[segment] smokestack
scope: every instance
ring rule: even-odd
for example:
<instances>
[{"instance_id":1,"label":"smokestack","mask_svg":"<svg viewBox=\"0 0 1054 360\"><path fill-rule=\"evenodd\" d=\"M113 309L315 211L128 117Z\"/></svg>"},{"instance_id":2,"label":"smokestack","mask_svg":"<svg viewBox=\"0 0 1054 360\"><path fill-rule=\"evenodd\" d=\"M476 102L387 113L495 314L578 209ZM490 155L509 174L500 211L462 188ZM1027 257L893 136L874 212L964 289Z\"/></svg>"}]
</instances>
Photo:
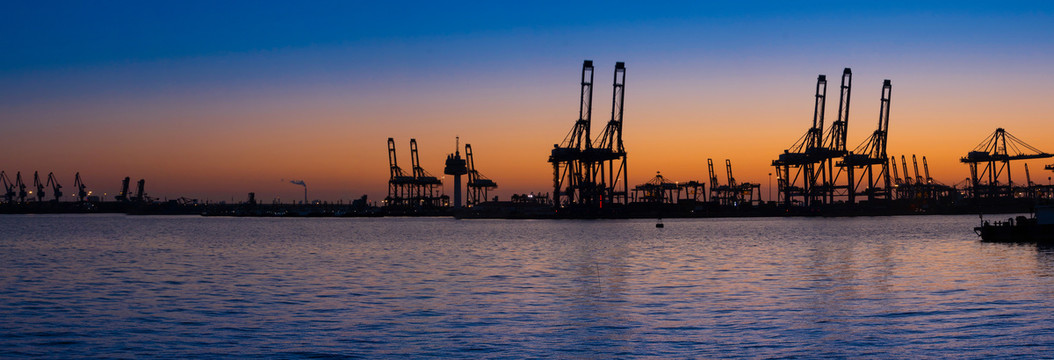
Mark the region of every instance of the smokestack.
<instances>
[{"instance_id":1,"label":"smokestack","mask_svg":"<svg viewBox=\"0 0 1054 360\"><path fill-rule=\"evenodd\" d=\"M308 204L307 189L306 183L302 180L291 180L290 183L295 185L299 185L304 187L304 199L303 204Z\"/></svg>"}]
</instances>

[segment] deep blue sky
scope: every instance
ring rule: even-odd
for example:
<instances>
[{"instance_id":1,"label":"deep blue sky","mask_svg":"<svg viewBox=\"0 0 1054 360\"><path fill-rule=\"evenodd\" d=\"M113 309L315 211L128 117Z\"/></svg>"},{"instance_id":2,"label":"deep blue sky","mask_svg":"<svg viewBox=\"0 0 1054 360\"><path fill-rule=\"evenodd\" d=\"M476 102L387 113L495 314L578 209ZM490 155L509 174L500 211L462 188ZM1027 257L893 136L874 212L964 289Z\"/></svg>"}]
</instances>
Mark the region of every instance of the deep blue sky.
<instances>
[{"instance_id":1,"label":"deep blue sky","mask_svg":"<svg viewBox=\"0 0 1054 360\"><path fill-rule=\"evenodd\" d=\"M730 25L730 33L712 34L731 43L748 40L757 33L785 32L789 39L813 35L831 38L832 42L861 35L868 37L856 40L865 44L869 38L909 40L916 35L920 41L935 37L951 43L1004 41L1011 43L1050 41L1051 4L1047 2L853 2L684 2L666 3L638 2L485 2L448 4L444 2L379 2L187 1L165 2L135 1L61 2L9 2L0 16L0 69L7 71L156 60L303 47L340 46L408 41L419 39L507 33L558 34L600 29L609 30L613 38L596 40L610 43L629 33L718 29ZM682 42L681 46L693 46L691 39L672 32L650 40L661 42ZM1009 21L1012 29L991 25Z\"/></svg>"}]
</instances>

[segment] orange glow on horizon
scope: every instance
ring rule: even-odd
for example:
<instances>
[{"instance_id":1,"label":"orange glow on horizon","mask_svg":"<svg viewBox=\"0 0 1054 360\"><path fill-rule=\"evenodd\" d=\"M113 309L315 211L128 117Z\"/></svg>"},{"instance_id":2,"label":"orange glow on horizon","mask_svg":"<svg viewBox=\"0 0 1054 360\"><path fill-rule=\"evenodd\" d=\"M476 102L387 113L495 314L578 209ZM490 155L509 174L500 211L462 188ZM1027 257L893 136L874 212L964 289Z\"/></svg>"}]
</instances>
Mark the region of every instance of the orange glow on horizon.
<instances>
[{"instance_id":1,"label":"orange glow on horizon","mask_svg":"<svg viewBox=\"0 0 1054 360\"><path fill-rule=\"evenodd\" d=\"M512 194L552 192L552 169L546 161L552 145L563 138L577 117L577 88L573 64L561 79L508 78L509 90L465 87L443 92L433 83L407 94L384 88L372 93L354 89L242 91L220 101L187 90L165 98L115 97L103 94L76 101L64 99L7 108L13 133L33 136L9 136L3 145L6 153L15 153L0 168L8 172L54 171L67 187L78 170L94 192L115 194L123 176L147 179L147 192L154 197L187 197L220 201L244 201L247 192L255 192L259 201L303 199L302 188L281 181L300 178L307 182L310 198L330 201L354 199L366 193L373 202L386 196L388 169L385 140L394 136L401 168L410 171L409 138L417 138L423 167L441 179L445 156L454 151L454 138L472 144L479 172L499 183L493 194L507 200ZM709 81L696 83L676 78L639 78L633 63L629 61L624 133L631 187L649 180L658 171L673 181L707 181L706 158L714 158L721 183L725 182L724 159L731 159L736 181L759 183L767 200L771 161L805 132L811 123L813 74L803 72L769 87L753 87L771 73L748 79L707 74ZM888 152L891 156L912 155L926 156L934 179L953 186L968 175L968 168L957 160L999 126L1041 150L1054 153L1054 142L1044 134L1054 133L1054 105L1042 96L1054 92L1050 84L1027 78L1027 74L993 72L978 80L944 75L925 79L918 73L874 74L874 69L855 69L848 145L853 148L871 134L877 121L880 83L884 77L894 80ZM597 70L592 132L596 136L610 117L610 82ZM1042 168L1054 159L1028 161L1034 183L1043 183L1052 173ZM837 115L837 84L828 83L826 128ZM1014 84L978 92L969 85L975 81ZM1021 163L1014 163L1015 179L1025 179ZM446 179L445 193L452 194L452 179ZM64 119L62 126L53 128L54 119ZM829 78L842 68L828 69Z\"/></svg>"}]
</instances>

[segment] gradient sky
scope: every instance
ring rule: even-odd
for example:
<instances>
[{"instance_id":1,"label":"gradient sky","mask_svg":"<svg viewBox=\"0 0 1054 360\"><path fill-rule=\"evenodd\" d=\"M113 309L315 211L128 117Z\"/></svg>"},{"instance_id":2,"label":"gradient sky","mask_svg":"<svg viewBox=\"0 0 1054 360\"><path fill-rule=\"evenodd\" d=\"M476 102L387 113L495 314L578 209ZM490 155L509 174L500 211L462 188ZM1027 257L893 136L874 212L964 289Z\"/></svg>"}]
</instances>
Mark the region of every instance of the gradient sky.
<instances>
[{"instance_id":1,"label":"gradient sky","mask_svg":"<svg viewBox=\"0 0 1054 360\"><path fill-rule=\"evenodd\" d=\"M116 193L122 177L145 178L150 196L242 201L253 190L261 201L302 199L302 189L287 180L304 179L312 199L384 198L387 184L386 138L397 139L400 166L410 169L409 140L416 137L424 169L441 177L445 155L453 151L455 135L473 145L477 169L500 184L495 195L551 191L552 170L546 160L553 143L561 142L577 117L579 72L584 58L595 61L594 134L610 119L611 78L615 61L627 62L624 138L629 154L630 184L644 183L658 171L675 180L706 179L706 158L732 159L737 180L767 184L770 161L802 135L811 124L813 91L817 74L829 75L828 124L836 117L841 68L852 67L854 84L849 131L850 147L860 143L875 130L882 79L892 79L893 86L888 153L927 156L935 179L954 185L969 175L959 159L999 126L1046 152L1054 152L1054 7L1050 2L947 2L813 2L807 5L779 2L670 3L662 7L609 1L446 4L442 2L312 2L308 3L183 1L168 3L107 1L38 4L34 2L5 3L0 21L0 171L55 172L69 189L78 171L95 193ZM1048 159L1029 162L1034 181L1046 183ZM1021 163L1014 165L1015 179L1024 178Z\"/></svg>"}]
</instances>

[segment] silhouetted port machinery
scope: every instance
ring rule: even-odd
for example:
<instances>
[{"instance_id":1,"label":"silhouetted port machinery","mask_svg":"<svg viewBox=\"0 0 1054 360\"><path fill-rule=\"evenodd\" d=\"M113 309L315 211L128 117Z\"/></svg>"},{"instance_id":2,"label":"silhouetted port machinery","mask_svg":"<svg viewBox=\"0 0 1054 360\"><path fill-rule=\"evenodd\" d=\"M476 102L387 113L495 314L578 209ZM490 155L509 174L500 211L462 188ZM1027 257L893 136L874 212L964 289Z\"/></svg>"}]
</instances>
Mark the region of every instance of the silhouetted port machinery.
<instances>
[{"instance_id":1,"label":"silhouetted port machinery","mask_svg":"<svg viewBox=\"0 0 1054 360\"><path fill-rule=\"evenodd\" d=\"M836 159L848 155L847 139L852 81L852 73L850 68L844 68L841 81L838 117L827 133L824 149L819 152L824 161L820 166L827 166L824 170L823 184L818 190L826 195L825 203L833 203L836 197L843 197L848 200L853 188L852 180L846 179L844 185L840 183L840 177L846 170L840 166L835 173Z\"/></svg>"},{"instance_id":2,"label":"silhouetted port machinery","mask_svg":"<svg viewBox=\"0 0 1054 360\"><path fill-rule=\"evenodd\" d=\"M145 179L140 179L137 183L136 192L134 196L130 199L134 202L140 202L149 201L150 199L145 192Z\"/></svg>"},{"instance_id":3,"label":"silhouetted port machinery","mask_svg":"<svg viewBox=\"0 0 1054 360\"><path fill-rule=\"evenodd\" d=\"M48 191L50 191L51 198L50 202L61 202L63 194L62 190L62 186L54 172L49 172L46 178L42 179L39 172L34 172L33 179L32 188L27 191L27 186L22 179L21 172L16 173L15 181L12 182L10 178L5 171L0 171L0 190L3 194L0 202L9 204L22 203L26 203L28 195L34 195L38 203L44 202L48 197ZM83 202L90 193L80 176L79 172L75 174L75 186L77 189L77 197L78 201Z\"/></svg>"},{"instance_id":4,"label":"silhouetted port machinery","mask_svg":"<svg viewBox=\"0 0 1054 360\"><path fill-rule=\"evenodd\" d=\"M719 185L719 181L715 173L712 159L707 159L710 181L710 200L722 206L729 206L752 205L760 203L760 184L754 183L737 183L732 173L732 166L729 159L725 160L727 180L726 185Z\"/></svg>"},{"instance_id":5,"label":"silhouetted port machinery","mask_svg":"<svg viewBox=\"0 0 1054 360\"><path fill-rule=\"evenodd\" d=\"M796 142L775 160L771 164L776 168L779 202L785 206L799 206L811 207L843 201L852 204L857 202L858 196L866 196L868 201L892 200L891 182L889 174L889 161L886 150L891 91L891 82L885 79L883 83L878 127L869 138L852 151L847 151L847 141L852 83L852 69L844 68L841 81L838 119L832 124L825 137L823 131L827 82L824 74L817 77L812 127Z\"/></svg>"},{"instance_id":6,"label":"silhouetted port machinery","mask_svg":"<svg viewBox=\"0 0 1054 360\"><path fill-rule=\"evenodd\" d=\"M122 180L121 191L115 196L115 200L119 202L148 202L153 200L147 196L145 192L145 179L140 179L137 183L135 194L130 195L129 193L130 177L126 177Z\"/></svg>"},{"instance_id":7,"label":"silhouetted port machinery","mask_svg":"<svg viewBox=\"0 0 1054 360\"><path fill-rule=\"evenodd\" d=\"M592 169L590 174L599 193L598 200L601 207L605 204L628 204L628 179L626 159L627 154L623 142L622 136L625 81L625 66L623 62L617 62L615 66L613 85L611 118L598 138L590 149L586 150L585 155L586 160Z\"/></svg>"},{"instance_id":8,"label":"silhouetted port machinery","mask_svg":"<svg viewBox=\"0 0 1054 360\"><path fill-rule=\"evenodd\" d=\"M680 197L681 187L675 182L667 179L658 172L656 172L656 176L645 183L634 187L632 197L635 202L658 204L676 204Z\"/></svg>"},{"instance_id":9,"label":"silhouetted port machinery","mask_svg":"<svg viewBox=\"0 0 1054 360\"><path fill-rule=\"evenodd\" d=\"M87 188L82 179L78 171L75 175L75 185L74 185L77 189L77 195L78 201L82 202L85 201L89 193L86 189Z\"/></svg>"},{"instance_id":10,"label":"silhouetted port machinery","mask_svg":"<svg viewBox=\"0 0 1054 360\"><path fill-rule=\"evenodd\" d=\"M416 139L411 139L410 144L412 172L410 176L406 175L397 163L394 139L388 137L388 148L390 169L389 192L383 203L388 207L401 207L413 209L442 207L448 205L448 197L441 194L439 189L442 184L441 180L428 173L420 164L418 149Z\"/></svg>"},{"instance_id":11,"label":"silhouetted port machinery","mask_svg":"<svg viewBox=\"0 0 1054 360\"><path fill-rule=\"evenodd\" d=\"M888 131L891 101L891 80L883 80L877 128L871 136L853 150L846 154L837 165L845 170L848 179L847 200L851 204L856 202L857 196L866 196L867 201L886 200L892 200L893 194L889 168L890 160L887 154Z\"/></svg>"},{"instance_id":12,"label":"silhouetted port machinery","mask_svg":"<svg viewBox=\"0 0 1054 360\"><path fill-rule=\"evenodd\" d=\"M47 178L46 185L51 187L53 196L55 197L53 201L57 202L61 200L61 196L63 195L61 191L62 186L58 182L58 181L54 175L54 173L49 173Z\"/></svg>"},{"instance_id":13,"label":"silhouetted port machinery","mask_svg":"<svg viewBox=\"0 0 1054 360\"><path fill-rule=\"evenodd\" d=\"M548 161L553 165L553 173L554 191L553 196L554 206L558 208L576 204L587 204L592 201L589 197L591 187L586 178L588 169L583 159L584 150L591 147L589 143L593 88L594 70L592 60L585 60L582 67L580 87L580 101L579 116L570 132L560 144L555 144Z\"/></svg>"},{"instance_id":14,"label":"silhouetted port machinery","mask_svg":"<svg viewBox=\"0 0 1054 360\"><path fill-rule=\"evenodd\" d=\"M472 206L487 201L489 190L497 188L497 184L492 180L480 174L476 169L472 149L470 144L466 144L465 147L468 171L467 193L468 193L467 205Z\"/></svg>"},{"instance_id":15,"label":"silhouetted port machinery","mask_svg":"<svg viewBox=\"0 0 1054 360\"><path fill-rule=\"evenodd\" d=\"M976 147L959 161L969 165L971 186L969 192L970 197L977 199L1008 198L1017 197L1016 193L1020 192L1020 187L1015 185L1011 174L1010 161L1049 158L1054 156L1039 150L1005 131L1002 127L997 129L987 137ZM1031 185L1030 179L1025 183Z\"/></svg>"},{"instance_id":16,"label":"silhouetted port machinery","mask_svg":"<svg viewBox=\"0 0 1054 360\"><path fill-rule=\"evenodd\" d=\"M798 203L804 206L810 206L823 201L822 187L826 173L824 165L828 152L823 143L823 128L827 83L825 75L819 75L816 84L812 125L807 132L773 161L771 165L776 168L778 187L782 202L787 206Z\"/></svg>"},{"instance_id":17,"label":"silhouetted port machinery","mask_svg":"<svg viewBox=\"0 0 1054 360\"><path fill-rule=\"evenodd\" d=\"M0 203L7 204L19 204L19 207L7 207L5 211L16 211L30 209L34 211L58 211L65 208L55 204L63 201L63 188L54 172L49 172L46 178L42 178L39 171L34 171L32 187L30 189L22 179L21 172L17 172L13 183L5 171L0 171L0 191L2 195ZM97 202L99 198L89 198L90 193L79 172L74 175L77 192L75 196L78 202L93 201ZM37 200L30 205L26 199L32 194Z\"/></svg>"},{"instance_id":18,"label":"silhouetted port machinery","mask_svg":"<svg viewBox=\"0 0 1054 360\"><path fill-rule=\"evenodd\" d=\"M121 189L119 193L115 196L115 200L119 202L125 202L130 200L129 193L130 177L125 177L122 181Z\"/></svg>"},{"instance_id":19,"label":"silhouetted port machinery","mask_svg":"<svg viewBox=\"0 0 1054 360\"><path fill-rule=\"evenodd\" d=\"M683 183L678 183L684 196L683 200L692 202L697 204L703 202L707 202L706 183L695 180L690 180Z\"/></svg>"},{"instance_id":20,"label":"silhouetted port machinery","mask_svg":"<svg viewBox=\"0 0 1054 360\"><path fill-rule=\"evenodd\" d=\"M579 115L572 129L560 144L555 144L548 160L553 166L553 182L554 186L553 203L556 208L571 207L590 209L600 209L606 204L625 204L629 202L629 194L626 152L622 139L625 82L625 65L621 62L616 63L614 72L612 110L611 118L603 132L595 141L591 141L590 133L593 91L594 69L592 60L584 60L580 80L580 102Z\"/></svg>"},{"instance_id":21,"label":"silhouetted port machinery","mask_svg":"<svg viewBox=\"0 0 1054 360\"><path fill-rule=\"evenodd\" d=\"M28 194L26 189L27 187L23 181L20 172L16 172L16 183L15 185L18 189L18 195L19 203L25 203Z\"/></svg>"},{"instance_id":22,"label":"silhouetted port machinery","mask_svg":"<svg viewBox=\"0 0 1054 360\"><path fill-rule=\"evenodd\" d=\"M893 171L891 176L894 192L894 197L898 200L903 200L908 204L917 208L923 208L940 205L947 205L954 201L959 200L959 192L955 187L949 186L936 181L930 176L929 167L926 157L922 156L924 173L920 173L916 155L912 155L912 161L914 172L914 176L910 174L905 155L901 155L901 162L904 174L903 178L898 174L895 157L890 158L893 165L889 168Z\"/></svg>"},{"instance_id":23,"label":"silhouetted port machinery","mask_svg":"<svg viewBox=\"0 0 1054 360\"><path fill-rule=\"evenodd\" d=\"M409 206L413 191L413 187L414 181L413 176L406 175L404 171L398 166L395 142L393 138L388 138L388 155L390 167L390 176L388 190L388 195L384 200L385 206L393 206L402 207Z\"/></svg>"},{"instance_id":24,"label":"silhouetted port machinery","mask_svg":"<svg viewBox=\"0 0 1054 360\"><path fill-rule=\"evenodd\" d=\"M0 171L0 188L1 186L4 193L3 197L5 203L13 203L16 197L15 186L4 171Z\"/></svg>"},{"instance_id":25,"label":"silhouetted port machinery","mask_svg":"<svg viewBox=\"0 0 1054 360\"><path fill-rule=\"evenodd\" d=\"M1031 199L1054 199L1054 186L1050 185L1048 179L1048 184L1044 185L1039 183L1033 182L1029 169L1028 164L1024 164L1024 169L1026 177L1026 181L1025 186L1015 186L1013 189L1015 196L1020 196Z\"/></svg>"},{"instance_id":26,"label":"silhouetted port machinery","mask_svg":"<svg viewBox=\"0 0 1054 360\"><path fill-rule=\"evenodd\" d=\"M416 206L435 207L447 206L446 202L439 189L442 185L441 180L433 176L421 167L416 139L411 139L410 143L411 151L411 158L413 167L414 185L415 190L413 199Z\"/></svg>"},{"instance_id":27,"label":"silhouetted port machinery","mask_svg":"<svg viewBox=\"0 0 1054 360\"><path fill-rule=\"evenodd\" d=\"M39 172L35 171L34 174L33 186L36 192L37 202L43 202L44 198L45 198L46 194L45 190L46 182L41 180L39 176Z\"/></svg>"}]
</instances>

